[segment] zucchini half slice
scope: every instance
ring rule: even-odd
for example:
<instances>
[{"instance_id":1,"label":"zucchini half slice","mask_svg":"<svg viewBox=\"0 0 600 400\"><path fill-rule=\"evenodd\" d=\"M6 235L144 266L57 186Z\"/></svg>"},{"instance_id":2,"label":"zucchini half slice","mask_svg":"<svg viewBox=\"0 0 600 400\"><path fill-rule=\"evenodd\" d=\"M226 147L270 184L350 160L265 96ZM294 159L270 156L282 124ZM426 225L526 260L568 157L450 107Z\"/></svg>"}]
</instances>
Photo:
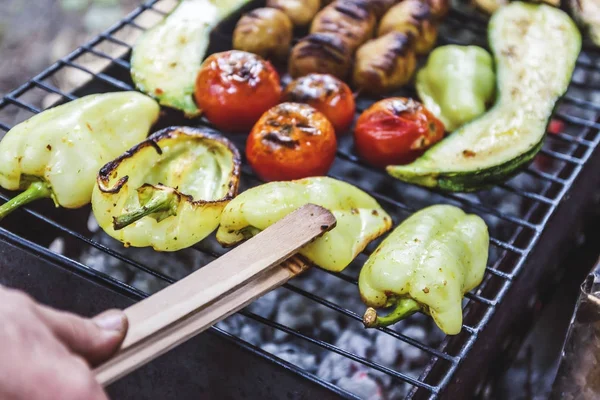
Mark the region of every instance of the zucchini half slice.
<instances>
[{"instance_id":1,"label":"zucchini half slice","mask_svg":"<svg viewBox=\"0 0 600 400\"><path fill-rule=\"evenodd\" d=\"M160 23L143 34L138 40L133 49L131 59L131 75L134 83L139 90L155 98L161 105L181 110L188 117L198 116L201 112L196 105L193 96L196 76L203 60L209 44L211 30L225 18L250 1L248 0L182 0L176 8Z\"/></svg>"},{"instance_id":2,"label":"zucchini half slice","mask_svg":"<svg viewBox=\"0 0 600 400\"><path fill-rule=\"evenodd\" d=\"M434 146L413 163L402 166L387 166L388 173L403 181L450 191L474 191L506 179L531 160L541 149L547 126L557 101L567 90L581 46L581 36L576 26L567 14L560 10L546 5L537 5L515 2L502 8L492 16L488 29L488 38L496 62L497 82L497 98L494 107L477 119L465 125Z\"/></svg>"}]
</instances>

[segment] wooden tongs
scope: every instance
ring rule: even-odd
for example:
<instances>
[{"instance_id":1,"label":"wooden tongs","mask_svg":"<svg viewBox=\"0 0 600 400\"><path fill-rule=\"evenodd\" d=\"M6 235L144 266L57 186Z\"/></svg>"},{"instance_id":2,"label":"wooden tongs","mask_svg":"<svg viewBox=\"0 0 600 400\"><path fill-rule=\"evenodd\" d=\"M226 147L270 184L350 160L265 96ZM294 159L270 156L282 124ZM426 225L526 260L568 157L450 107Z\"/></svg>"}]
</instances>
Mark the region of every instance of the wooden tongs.
<instances>
[{"instance_id":1,"label":"wooden tongs","mask_svg":"<svg viewBox=\"0 0 600 400\"><path fill-rule=\"evenodd\" d=\"M112 358L94 370L97 381L105 386L120 378L206 329L247 305L260 296L284 283L309 267L298 257L291 258L301 247L335 226L335 217L327 210L319 206L309 204L295 211L244 243L190 275L125 310L130 326L121 348Z\"/></svg>"}]
</instances>

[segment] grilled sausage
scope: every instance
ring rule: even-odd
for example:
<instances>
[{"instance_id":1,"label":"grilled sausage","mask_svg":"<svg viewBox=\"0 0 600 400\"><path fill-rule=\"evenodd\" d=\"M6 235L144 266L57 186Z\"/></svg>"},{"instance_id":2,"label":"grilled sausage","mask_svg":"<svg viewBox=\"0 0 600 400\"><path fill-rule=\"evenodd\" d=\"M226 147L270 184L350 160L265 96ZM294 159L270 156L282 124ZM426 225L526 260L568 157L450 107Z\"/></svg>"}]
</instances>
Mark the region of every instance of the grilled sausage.
<instances>
[{"instance_id":1,"label":"grilled sausage","mask_svg":"<svg viewBox=\"0 0 600 400\"><path fill-rule=\"evenodd\" d=\"M338 35L330 33L314 33L307 36L299 41L292 50L289 60L289 73L294 78L312 73L327 73L343 79L348 75L352 64L352 51L348 46Z\"/></svg>"},{"instance_id":2,"label":"grilled sausage","mask_svg":"<svg viewBox=\"0 0 600 400\"><path fill-rule=\"evenodd\" d=\"M337 0L332 3L320 11L315 17L311 26L310 33L329 33L336 34L346 42L353 52L362 44L373 36L376 20L374 15L368 8L368 2L364 1L350 0Z\"/></svg>"},{"instance_id":3,"label":"grilled sausage","mask_svg":"<svg viewBox=\"0 0 600 400\"><path fill-rule=\"evenodd\" d=\"M320 8L320 0L267 0L266 5L269 7L279 9L285 13L291 20L295 26L306 26L311 22Z\"/></svg>"},{"instance_id":4,"label":"grilled sausage","mask_svg":"<svg viewBox=\"0 0 600 400\"><path fill-rule=\"evenodd\" d=\"M429 4L421 0L404 0L404 1L392 7L384 16L379 26L378 35L381 36L393 31L403 33L410 35L412 34L415 46L415 50L417 54L425 54L429 52L434 45L437 38L437 28L434 22Z\"/></svg>"},{"instance_id":5,"label":"grilled sausage","mask_svg":"<svg viewBox=\"0 0 600 400\"><path fill-rule=\"evenodd\" d=\"M410 34L395 32L391 32L367 42L357 50L353 79L354 85L367 93L378 94L401 87L409 81L414 72L416 65L416 59Z\"/></svg>"},{"instance_id":6,"label":"grilled sausage","mask_svg":"<svg viewBox=\"0 0 600 400\"><path fill-rule=\"evenodd\" d=\"M293 26L291 21L285 13L277 9L271 8L257 8L244 15L238 22L234 31L233 38L233 45L234 49L241 50L257 54L265 58L270 58L283 59L288 55L292 36Z\"/></svg>"}]
</instances>

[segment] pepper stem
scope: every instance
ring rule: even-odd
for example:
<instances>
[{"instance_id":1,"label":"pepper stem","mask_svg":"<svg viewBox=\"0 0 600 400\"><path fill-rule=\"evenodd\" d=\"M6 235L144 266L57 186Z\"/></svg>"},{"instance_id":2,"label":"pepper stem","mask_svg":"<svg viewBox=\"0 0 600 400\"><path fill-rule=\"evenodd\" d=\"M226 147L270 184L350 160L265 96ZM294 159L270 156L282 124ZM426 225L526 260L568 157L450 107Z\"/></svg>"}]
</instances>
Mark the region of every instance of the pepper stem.
<instances>
[{"instance_id":1,"label":"pepper stem","mask_svg":"<svg viewBox=\"0 0 600 400\"><path fill-rule=\"evenodd\" d=\"M120 230L148 215L159 212L164 212L168 211L170 215L176 215L175 211L176 203L175 204L173 193L171 192L160 190L155 190L152 196L143 206L125 214L113 218L113 226L115 230Z\"/></svg>"},{"instance_id":2,"label":"pepper stem","mask_svg":"<svg viewBox=\"0 0 600 400\"><path fill-rule=\"evenodd\" d=\"M368 328L384 327L395 323L421 310L421 307L418 302L410 298L404 298L398 300L395 308L388 314L384 316L378 316L377 312L374 308L370 307L367 309L363 317L363 323L367 329Z\"/></svg>"},{"instance_id":3,"label":"pepper stem","mask_svg":"<svg viewBox=\"0 0 600 400\"><path fill-rule=\"evenodd\" d=\"M0 220L1 220L18 208L33 201L38 199L52 197L52 192L50 186L46 182L36 181L31 183L27 189L5 203L0 208Z\"/></svg>"}]
</instances>

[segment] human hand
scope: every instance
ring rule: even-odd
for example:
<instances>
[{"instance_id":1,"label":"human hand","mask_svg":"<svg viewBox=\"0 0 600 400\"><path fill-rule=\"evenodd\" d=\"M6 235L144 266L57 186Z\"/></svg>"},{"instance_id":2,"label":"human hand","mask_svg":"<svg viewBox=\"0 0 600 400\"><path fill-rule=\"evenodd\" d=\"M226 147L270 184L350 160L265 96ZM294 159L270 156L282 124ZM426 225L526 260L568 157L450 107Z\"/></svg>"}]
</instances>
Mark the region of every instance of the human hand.
<instances>
[{"instance_id":1,"label":"human hand","mask_svg":"<svg viewBox=\"0 0 600 400\"><path fill-rule=\"evenodd\" d=\"M118 310L110 310L90 319L83 318L70 313L59 311L37 303L27 295L21 292L0 286L0 400L109 400L102 388L95 379L91 367L105 360L115 352L123 340L127 329L127 320L125 314Z\"/></svg>"}]
</instances>

